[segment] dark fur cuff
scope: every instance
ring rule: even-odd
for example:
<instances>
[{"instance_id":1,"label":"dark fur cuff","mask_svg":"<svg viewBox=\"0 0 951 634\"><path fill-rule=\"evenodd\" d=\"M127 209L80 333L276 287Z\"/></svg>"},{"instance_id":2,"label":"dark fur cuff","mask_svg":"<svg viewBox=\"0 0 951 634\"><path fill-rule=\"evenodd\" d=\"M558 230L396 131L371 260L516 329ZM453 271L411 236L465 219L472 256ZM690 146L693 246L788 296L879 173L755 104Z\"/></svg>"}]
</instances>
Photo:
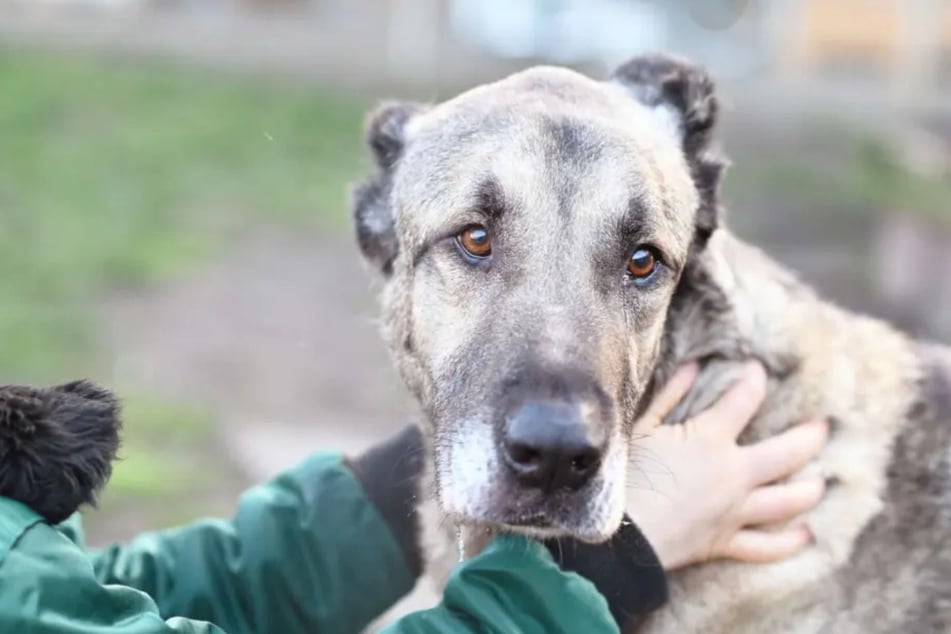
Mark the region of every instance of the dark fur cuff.
<instances>
[{"instance_id":1,"label":"dark fur cuff","mask_svg":"<svg viewBox=\"0 0 951 634\"><path fill-rule=\"evenodd\" d=\"M410 571L415 578L422 572L422 558L419 543L420 528L417 509L420 480L423 464L423 448L421 431L413 425L408 427L397 436L384 444L376 446L348 463L355 476L362 485L369 499L382 515L403 553Z\"/></svg>"},{"instance_id":2,"label":"dark fur cuff","mask_svg":"<svg viewBox=\"0 0 951 634\"><path fill-rule=\"evenodd\" d=\"M669 597L665 572L655 553L638 528L625 516L620 529L609 541L601 544L590 544L564 539L548 541L546 545L555 560L563 570L572 571L589 580L606 599L612 614L621 630L640 623L649 613L664 605Z\"/></svg>"},{"instance_id":3,"label":"dark fur cuff","mask_svg":"<svg viewBox=\"0 0 951 634\"><path fill-rule=\"evenodd\" d=\"M24 386L0 386L0 495L13 499L28 506L51 523L58 524L70 516L83 504L94 504L97 494L109 477L119 444L120 421L118 404L112 393L87 381L77 381L50 388L39 388Z\"/></svg>"}]
</instances>

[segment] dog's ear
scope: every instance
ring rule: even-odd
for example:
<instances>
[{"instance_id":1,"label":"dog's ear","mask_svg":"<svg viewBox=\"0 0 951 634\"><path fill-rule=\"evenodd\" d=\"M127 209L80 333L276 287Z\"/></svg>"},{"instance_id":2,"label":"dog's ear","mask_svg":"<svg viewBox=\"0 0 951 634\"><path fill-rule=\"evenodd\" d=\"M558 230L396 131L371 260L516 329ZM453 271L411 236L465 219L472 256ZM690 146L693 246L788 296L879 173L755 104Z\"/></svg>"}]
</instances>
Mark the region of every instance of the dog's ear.
<instances>
[{"instance_id":1,"label":"dog's ear","mask_svg":"<svg viewBox=\"0 0 951 634\"><path fill-rule=\"evenodd\" d=\"M710 147L718 112L718 104L713 81L703 69L684 60L668 55L647 55L633 58L618 68L612 75L611 79L627 88L634 98L653 110L664 123L672 127L680 139L696 186L701 198L696 221L698 246L702 246L718 226L720 213L718 196L719 186L726 161Z\"/></svg>"},{"instance_id":2,"label":"dog's ear","mask_svg":"<svg viewBox=\"0 0 951 634\"><path fill-rule=\"evenodd\" d=\"M353 188L351 202L358 243L365 258L386 276L390 274L399 250L398 240L390 197L393 174L404 152L407 141L407 125L416 116L426 109L423 105L411 103L388 103L379 107L368 117L366 129L366 140L376 165L376 172L367 179Z\"/></svg>"}]
</instances>

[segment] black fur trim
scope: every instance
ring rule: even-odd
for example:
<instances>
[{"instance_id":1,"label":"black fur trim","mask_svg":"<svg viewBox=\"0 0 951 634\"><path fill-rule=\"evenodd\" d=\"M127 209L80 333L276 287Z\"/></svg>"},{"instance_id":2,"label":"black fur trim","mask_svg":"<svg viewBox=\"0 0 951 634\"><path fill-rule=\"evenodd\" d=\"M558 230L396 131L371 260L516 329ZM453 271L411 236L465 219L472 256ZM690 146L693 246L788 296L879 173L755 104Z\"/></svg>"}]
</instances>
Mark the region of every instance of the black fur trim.
<instances>
[{"instance_id":1,"label":"black fur trim","mask_svg":"<svg viewBox=\"0 0 951 634\"><path fill-rule=\"evenodd\" d=\"M27 505L51 523L57 524L69 517L83 504L95 504L97 495L111 474L112 464L118 450L120 428L119 405L111 392L87 381L77 381L50 388L40 388L25 386L0 386L0 495L13 499Z\"/></svg>"},{"instance_id":2,"label":"black fur trim","mask_svg":"<svg viewBox=\"0 0 951 634\"><path fill-rule=\"evenodd\" d=\"M423 470L424 451L422 434L416 425L410 425L402 430L398 435L383 443L372 448L348 463L357 480L362 484L369 500L374 504L388 525L404 556L411 574L415 577L422 573L423 559L419 542L420 526L417 507L419 502L420 480Z\"/></svg>"},{"instance_id":3,"label":"black fur trim","mask_svg":"<svg viewBox=\"0 0 951 634\"><path fill-rule=\"evenodd\" d=\"M616 623L625 632L642 622L650 613L663 606L668 601L668 588L665 571L650 544L629 517L625 516L620 528L609 541L601 544L589 544L570 539L549 540L544 543L555 560L563 570L574 572L589 580L605 598Z\"/></svg>"}]
</instances>

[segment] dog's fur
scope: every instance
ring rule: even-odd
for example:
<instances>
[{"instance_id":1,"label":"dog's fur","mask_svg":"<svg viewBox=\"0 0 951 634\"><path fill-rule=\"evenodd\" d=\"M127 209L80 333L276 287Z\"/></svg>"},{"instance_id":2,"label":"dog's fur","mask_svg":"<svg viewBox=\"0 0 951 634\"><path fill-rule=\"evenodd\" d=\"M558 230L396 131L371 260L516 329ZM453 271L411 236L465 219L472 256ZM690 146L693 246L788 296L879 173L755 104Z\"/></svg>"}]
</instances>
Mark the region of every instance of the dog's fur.
<instances>
[{"instance_id":1,"label":"dog's fur","mask_svg":"<svg viewBox=\"0 0 951 634\"><path fill-rule=\"evenodd\" d=\"M674 58L655 56L632 59L604 83L556 68L533 68L435 106L389 104L374 113L367 135L380 169L353 193L358 239L365 255L384 275L383 310L385 334L401 374L423 408L433 461L433 495L444 523L469 526L470 546L477 547L476 527L511 526L537 510L553 521L514 529L536 535L565 535L596 542L609 536L620 520L626 487L639 486L637 441L630 429L653 393L682 361L701 360L700 379L669 422L680 422L720 397L749 356L763 360L770 376L767 400L741 440L761 439L804 419L830 417L833 437L819 459L798 477L822 473L832 484L822 503L806 517L817 543L791 560L769 565L710 563L673 574L671 602L641 630L649 632L937 632L951 629L951 351L914 342L882 322L848 313L817 297L791 274L733 236L721 223L717 193L723 162L709 147L718 109L712 83L702 70ZM549 500L517 498L498 458L498 427L509 403L528 394L580 402L588 425L601 429L611 439L598 477L579 492ZM632 249L641 243L657 247L665 264L649 285L635 285L622 273ZM493 239L493 253L489 262L468 262L451 238L471 222L487 225Z\"/></svg>"}]
</instances>

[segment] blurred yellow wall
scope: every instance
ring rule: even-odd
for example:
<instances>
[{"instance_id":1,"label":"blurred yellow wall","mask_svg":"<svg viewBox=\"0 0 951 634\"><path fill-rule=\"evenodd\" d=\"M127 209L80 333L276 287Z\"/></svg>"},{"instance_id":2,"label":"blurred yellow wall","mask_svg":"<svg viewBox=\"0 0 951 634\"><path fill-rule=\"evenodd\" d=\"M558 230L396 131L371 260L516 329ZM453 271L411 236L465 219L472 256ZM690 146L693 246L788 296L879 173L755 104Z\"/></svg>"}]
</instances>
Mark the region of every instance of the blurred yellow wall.
<instances>
[{"instance_id":1,"label":"blurred yellow wall","mask_svg":"<svg viewBox=\"0 0 951 634\"><path fill-rule=\"evenodd\" d=\"M931 74L951 50L951 0L802 0L798 5L793 27L788 30L790 38L783 61L787 71L804 74L841 61L859 62L896 79L905 74L916 76Z\"/></svg>"}]
</instances>

